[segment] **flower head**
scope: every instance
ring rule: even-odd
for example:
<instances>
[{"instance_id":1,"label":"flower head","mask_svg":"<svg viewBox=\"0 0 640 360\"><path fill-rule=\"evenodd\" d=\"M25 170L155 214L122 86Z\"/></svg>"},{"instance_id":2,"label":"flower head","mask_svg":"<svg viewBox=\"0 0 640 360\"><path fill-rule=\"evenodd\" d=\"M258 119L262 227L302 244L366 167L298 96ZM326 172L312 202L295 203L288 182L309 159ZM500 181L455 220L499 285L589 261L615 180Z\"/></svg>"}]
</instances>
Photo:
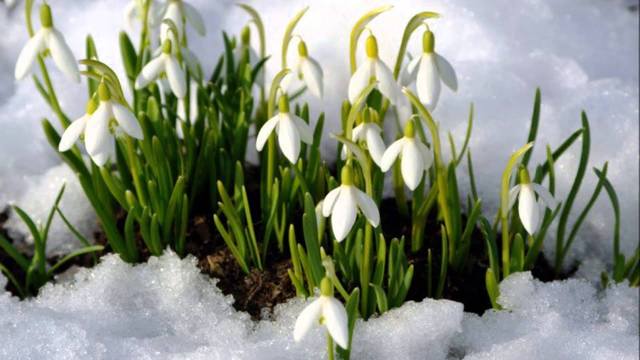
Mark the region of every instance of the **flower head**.
<instances>
[{"instance_id":1,"label":"flower head","mask_svg":"<svg viewBox=\"0 0 640 360\"><path fill-rule=\"evenodd\" d=\"M418 186L424 175L432 165L433 161L433 155L430 149L415 136L415 126L413 121L409 120L406 125L404 131L404 136L389 146L382 157L380 166L382 171L385 172L389 170L399 156L401 160L401 174L406 185L413 191Z\"/></svg>"},{"instance_id":2,"label":"flower head","mask_svg":"<svg viewBox=\"0 0 640 360\"><path fill-rule=\"evenodd\" d=\"M161 23L161 36L163 41L171 32L168 25L162 21L166 20L171 20L177 28L178 32L177 36L180 40L183 35L184 24L188 23L202 36L206 35L206 30L204 20L196 8L182 0L168 0L166 4L161 7L157 13L156 17L162 20L156 22Z\"/></svg>"},{"instance_id":3,"label":"flower head","mask_svg":"<svg viewBox=\"0 0 640 360\"><path fill-rule=\"evenodd\" d=\"M363 114L363 116L358 118L358 120L363 119L352 131L352 136L351 140L356 143L361 141L365 143L370 154L374 162L379 166L381 165L381 161L385 148L384 140L381 135L382 131L381 127L377 124L377 113L371 109L367 109ZM347 147L342 147L342 158L346 160L347 154Z\"/></svg>"},{"instance_id":4,"label":"flower head","mask_svg":"<svg viewBox=\"0 0 640 360\"><path fill-rule=\"evenodd\" d=\"M69 150L82 134L84 135L85 145L88 153L94 162L99 166L104 165L112 152L114 144L114 139L112 134L117 128L121 128L125 132L131 136L138 139L142 139L143 135L142 130L137 120L131 111L125 106L112 99L109 90L103 80L98 87L98 99L93 98L88 102L87 109L87 113L70 124L63 134L59 146L59 151L63 152Z\"/></svg>"},{"instance_id":5,"label":"flower head","mask_svg":"<svg viewBox=\"0 0 640 360\"><path fill-rule=\"evenodd\" d=\"M391 71L378 57L378 51L377 40L373 35L369 35L366 41L366 58L351 77L349 84L348 92L349 102L354 103L362 91L371 83L372 79L377 82L376 88L389 100L391 104L395 104L399 93L398 87Z\"/></svg>"},{"instance_id":6,"label":"flower head","mask_svg":"<svg viewBox=\"0 0 640 360\"><path fill-rule=\"evenodd\" d=\"M304 82L306 86L313 95L321 98L323 94L323 71L319 64L316 60L309 56L306 44L302 39L298 44L298 58L293 68L295 75ZM285 81L290 82L294 76L285 76ZM283 87L287 89L289 84L283 85Z\"/></svg>"},{"instance_id":7,"label":"flower head","mask_svg":"<svg viewBox=\"0 0 640 360\"><path fill-rule=\"evenodd\" d=\"M279 146L282 152L289 161L293 164L297 162L300 151L300 141L310 144L313 142L313 132L310 126L303 120L297 116L289 112L288 95L284 94L279 98L279 113L264 123L257 136L256 141L256 150L261 151L274 129L278 137Z\"/></svg>"},{"instance_id":8,"label":"flower head","mask_svg":"<svg viewBox=\"0 0 640 360\"><path fill-rule=\"evenodd\" d=\"M435 43L435 38L433 34L430 30L426 30L423 36L423 53L413 59L406 68L407 72L406 76L411 84L415 79L418 96L421 102L430 110L434 110L437 104L440 95L442 82L453 91L457 91L457 77L455 71L449 62L443 57L434 51Z\"/></svg>"},{"instance_id":9,"label":"flower head","mask_svg":"<svg viewBox=\"0 0 640 360\"><path fill-rule=\"evenodd\" d=\"M542 186L531 182L529 174L526 168L522 168L519 173L520 183L512 188L509 193L509 208L510 210L518 199L518 212L520 220L526 231L532 236L538 228L542 210L546 207L553 208L557 207L557 202L548 190ZM539 200L536 200L536 193L539 197Z\"/></svg>"},{"instance_id":10,"label":"flower head","mask_svg":"<svg viewBox=\"0 0 640 360\"><path fill-rule=\"evenodd\" d=\"M185 97L186 93L186 82L185 75L178 61L172 51L172 40L166 39L163 44L161 54L156 57L144 66L142 70L136 79L135 84L135 89L140 89L145 87L151 82L157 79L162 74L166 74L171 89L175 96L181 99Z\"/></svg>"},{"instance_id":11,"label":"flower head","mask_svg":"<svg viewBox=\"0 0 640 360\"><path fill-rule=\"evenodd\" d=\"M68 77L77 82L80 82L80 76L79 69L74 56L72 52L66 43L63 36L53 25L53 21L49 5L43 4L40 8L40 21L42 26L28 41L20 53L17 60L15 70L15 78L19 80L23 79L31 70L39 54L46 50L50 53L56 66Z\"/></svg>"},{"instance_id":12,"label":"flower head","mask_svg":"<svg viewBox=\"0 0 640 360\"><path fill-rule=\"evenodd\" d=\"M342 168L341 177L342 184L328 193L323 202L322 214L325 218L331 216L331 223L333 232L335 237L338 242L342 241L349 233L355 222L358 210L359 209L367 219L372 226L377 227L380 221L380 217L378 209L375 203L369 196L354 185L353 173L350 165L346 165Z\"/></svg>"},{"instance_id":13,"label":"flower head","mask_svg":"<svg viewBox=\"0 0 640 360\"><path fill-rule=\"evenodd\" d=\"M297 318L294 328L294 339L296 342L302 339L314 325L319 324L324 325L332 338L339 346L345 349L348 348L349 337L348 332L348 318L347 313L342 303L333 296L333 286L328 278L326 277L321 280L321 295L316 299L307 305Z\"/></svg>"}]
</instances>

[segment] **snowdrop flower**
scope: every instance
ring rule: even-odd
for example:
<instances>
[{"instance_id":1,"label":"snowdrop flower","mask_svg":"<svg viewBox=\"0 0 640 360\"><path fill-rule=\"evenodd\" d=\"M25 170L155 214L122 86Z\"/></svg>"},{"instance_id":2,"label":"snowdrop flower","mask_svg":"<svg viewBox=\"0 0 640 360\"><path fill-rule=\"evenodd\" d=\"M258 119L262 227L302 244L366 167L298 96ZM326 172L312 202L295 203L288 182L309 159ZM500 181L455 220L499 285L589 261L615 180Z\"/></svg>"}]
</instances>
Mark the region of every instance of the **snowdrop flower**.
<instances>
[{"instance_id":1,"label":"snowdrop flower","mask_svg":"<svg viewBox=\"0 0 640 360\"><path fill-rule=\"evenodd\" d=\"M416 83L417 93L420 100L429 110L434 110L437 104L440 95L442 82L453 91L457 91L457 77L455 71L449 62L443 57L434 51L435 43L435 39L433 33L427 29L423 35L423 54L412 59L407 68L408 77L412 83L415 78Z\"/></svg>"},{"instance_id":2,"label":"snowdrop flower","mask_svg":"<svg viewBox=\"0 0 640 360\"><path fill-rule=\"evenodd\" d=\"M294 341L299 342L315 324L320 324L325 326L329 334L338 345L344 349L348 349L348 315L342 303L333 296L333 286L329 278L326 277L322 279L320 286L321 290L321 295L315 300L305 307L298 317L294 327Z\"/></svg>"},{"instance_id":3,"label":"snowdrop flower","mask_svg":"<svg viewBox=\"0 0 640 360\"><path fill-rule=\"evenodd\" d=\"M182 38L183 35L184 19L202 36L206 35L206 30L203 19L198 10L191 5L182 0L170 0L158 11L158 16L161 20L161 22L167 19L172 21L178 29L178 38ZM161 36L165 36L171 32L168 25L162 22L161 27Z\"/></svg>"},{"instance_id":4,"label":"snowdrop flower","mask_svg":"<svg viewBox=\"0 0 640 360\"><path fill-rule=\"evenodd\" d=\"M433 155L430 149L415 136L415 126L413 121L409 120L406 125L404 131L404 136L389 146L382 157L380 167L383 172L388 171L399 156L401 159L401 173L404 181L410 190L415 190L425 174L431 166L433 162Z\"/></svg>"},{"instance_id":5,"label":"snowdrop flower","mask_svg":"<svg viewBox=\"0 0 640 360\"><path fill-rule=\"evenodd\" d=\"M545 207L554 208L557 206L557 202L548 190L542 186L531 182L528 171L524 168L522 168L519 175L520 179L520 184L514 186L509 193L509 208L510 210L518 199L518 212L520 220L526 231L532 236L537 231L540 219L540 213ZM536 193L539 197L539 199L543 204L536 200Z\"/></svg>"},{"instance_id":6,"label":"snowdrop flower","mask_svg":"<svg viewBox=\"0 0 640 360\"><path fill-rule=\"evenodd\" d=\"M298 59L293 68L295 75L304 82L306 86L313 95L321 98L323 94L323 72L317 61L309 56L306 44L302 39L298 44ZM293 79L293 75L284 78L289 81ZM289 88L288 84L284 84L282 88Z\"/></svg>"},{"instance_id":7,"label":"snowdrop flower","mask_svg":"<svg viewBox=\"0 0 640 360\"><path fill-rule=\"evenodd\" d=\"M366 144L369 152L374 162L380 167L382 157L385 150L385 146L384 141L381 135L383 129L376 123L377 117L377 113L372 109L368 108L364 112L363 116L355 120L360 122L352 131L352 136L351 140L355 143L362 141ZM347 155L347 150L346 146L342 148L342 160L346 159Z\"/></svg>"},{"instance_id":8,"label":"snowdrop flower","mask_svg":"<svg viewBox=\"0 0 640 360\"><path fill-rule=\"evenodd\" d=\"M289 103L287 94L283 94L279 100L279 113L264 123L256 138L256 150L261 151L270 135L274 130L278 136L279 147L287 159L293 164L297 162L300 151L300 141L304 142L311 145L313 141L313 132L310 126L303 120L297 116L289 112Z\"/></svg>"},{"instance_id":9,"label":"snowdrop flower","mask_svg":"<svg viewBox=\"0 0 640 360\"><path fill-rule=\"evenodd\" d=\"M399 90L395 80L391 71L378 57L378 51L377 40L372 34L366 40L366 53L367 57L352 76L349 83L348 93L349 101L353 104L364 89L373 81L377 81L377 89L394 105L398 97Z\"/></svg>"},{"instance_id":10,"label":"snowdrop flower","mask_svg":"<svg viewBox=\"0 0 640 360\"><path fill-rule=\"evenodd\" d=\"M374 201L365 193L357 188L354 184L352 169L350 165L346 165L342 168L341 177L342 184L328 193L323 202L322 214L325 218L331 216L331 223L333 232L335 237L338 242L342 241L349 233L355 222L358 209L362 212L372 226L377 227L380 221L380 217L378 209Z\"/></svg>"},{"instance_id":11,"label":"snowdrop flower","mask_svg":"<svg viewBox=\"0 0 640 360\"><path fill-rule=\"evenodd\" d=\"M113 100L109 90L105 83L101 82L98 88L98 95L99 103L93 99L89 101L86 114L73 122L65 131L61 139L59 146L59 151L63 152L69 150L74 144L83 134L87 151L96 165L101 166L105 164L113 148L114 142L112 132L115 132L116 127L121 129L132 137L139 139L143 138L142 130L137 120L131 111L125 106Z\"/></svg>"},{"instance_id":12,"label":"snowdrop flower","mask_svg":"<svg viewBox=\"0 0 640 360\"><path fill-rule=\"evenodd\" d=\"M185 97L186 93L186 82L185 75L177 59L171 50L172 48L172 40L166 39L163 44L161 54L146 64L136 79L135 84L135 89L139 90L145 87L151 82L157 79L162 73L166 74L171 89L175 96L181 99Z\"/></svg>"},{"instance_id":13,"label":"snowdrop flower","mask_svg":"<svg viewBox=\"0 0 640 360\"><path fill-rule=\"evenodd\" d=\"M128 31L132 31L134 27L134 23L138 20L143 21L145 0L132 0L126 5L124 13L125 23ZM159 12L161 9L158 8L156 1L150 0L151 1L149 5L148 22L149 26L156 28L161 20Z\"/></svg>"},{"instance_id":14,"label":"snowdrop flower","mask_svg":"<svg viewBox=\"0 0 640 360\"><path fill-rule=\"evenodd\" d=\"M18 57L15 69L15 78L19 80L23 79L30 71L36 61L39 54L48 49L57 67L68 77L76 82L80 82L80 75L78 66L72 52L66 43L63 36L58 30L53 27L53 22L50 8L46 3L40 6L40 19L42 27L30 38L20 53Z\"/></svg>"}]
</instances>

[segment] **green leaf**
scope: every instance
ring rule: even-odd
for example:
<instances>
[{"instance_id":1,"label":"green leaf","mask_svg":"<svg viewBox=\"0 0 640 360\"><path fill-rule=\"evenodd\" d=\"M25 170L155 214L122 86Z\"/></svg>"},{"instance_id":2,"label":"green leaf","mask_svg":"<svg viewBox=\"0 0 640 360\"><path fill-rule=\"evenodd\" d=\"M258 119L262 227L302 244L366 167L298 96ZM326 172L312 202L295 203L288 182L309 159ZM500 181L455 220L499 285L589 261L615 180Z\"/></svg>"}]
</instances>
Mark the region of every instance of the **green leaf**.
<instances>
[{"instance_id":1,"label":"green leaf","mask_svg":"<svg viewBox=\"0 0 640 360\"><path fill-rule=\"evenodd\" d=\"M27 271L27 270L31 262L21 254L13 245L13 244L0 233L0 246L5 252L8 255L21 267L23 271Z\"/></svg>"},{"instance_id":2,"label":"green leaf","mask_svg":"<svg viewBox=\"0 0 640 360\"><path fill-rule=\"evenodd\" d=\"M370 286L374 289L374 291L376 298L378 308L380 312L381 313L385 313L389 308L387 300L387 297L384 291L379 285L370 282Z\"/></svg>"},{"instance_id":3,"label":"green leaf","mask_svg":"<svg viewBox=\"0 0 640 360\"><path fill-rule=\"evenodd\" d=\"M496 276L490 267L488 268L485 275L485 283L488 295L490 299L493 309L501 309L501 306L497 302L499 295L499 289Z\"/></svg>"},{"instance_id":4,"label":"green leaf","mask_svg":"<svg viewBox=\"0 0 640 360\"><path fill-rule=\"evenodd\" d=\"M95 252L99 252L105 249L102 245L92 245L94 246L85 247L68 254L65 256L48 270L48 277L52 277L56 270L67 262L75 257L85 254Z\"/></svg>"}]
</instances>

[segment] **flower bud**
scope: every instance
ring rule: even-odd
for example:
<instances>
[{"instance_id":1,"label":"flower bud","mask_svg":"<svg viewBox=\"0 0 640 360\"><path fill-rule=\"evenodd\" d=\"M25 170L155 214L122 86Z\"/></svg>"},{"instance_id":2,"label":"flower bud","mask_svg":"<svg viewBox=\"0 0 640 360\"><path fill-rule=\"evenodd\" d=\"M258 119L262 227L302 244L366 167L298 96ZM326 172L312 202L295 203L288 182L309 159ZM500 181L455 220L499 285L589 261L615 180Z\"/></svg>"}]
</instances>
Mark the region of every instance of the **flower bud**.
<instances>
[{"instance_id":1,"label":"flower bud","mask_svg":"<svg viewBox=\"0 0 640 360\"><path fill-rule=\"evenodd\" d=\"M240 37L241 39L241 45L245 46L249 46L250 44L251 33L250 30L249 26L244 26L241 31Z\"/></svg>"},{"instance_id":2,"label":"flower bud","mask_svg":"<svg viewBox=\"0 0 640 360\"><path fill-rule=\"evenodd\" d=\"M288 95L285 93L286 94L282 94L279 99L279 112L282 113L289 113L289 102Z\"/></svg>"},{"instance_id":3,"label":"flower bud","mask_svg":"<svg viewBox=\"0 0 640 360\"><path fill-rule=\"evenodd\" d=\"M426 53L432 53L434 52L435 44L435 39L434 35L430 30L426 30L423 35L423 52Z\"/></svg>"},{"instance_id":4,"label":"flower bud","mask_svg":"<svg viewBox=\"0 0 640 360\"><path fill-rule=\"evenodd\" d=\"M307 58L308 56L308 52L306 44L304 41L300 40L300 41L298 44L298 53L301 58Z\"/></svg>"},{"instance_id":5,"label":"flower bud","mask_svg":"<svg viewBox=\"0 0 640 360\"><path fill-rule=\"evenodd\" d=\"M353 173L352 169L350 165L344 165L341 171L341 180L343 185L345 185L349 186L353 185Z\"/></svg>"},{"instance_id":6,"label":"flower bud","mask_svg":"<svg viewBox=\"0 0 640 360\"><path fill-rule=\"evenodd\" d=\"M378 47L376 37L370 34L366 40L365 48L366 46L366 53L369 58L377 58L378 56Z\"/></svg>"},{"instance_id":7,"label":"flower bud","mask_svg":"<svg viewBox=\"0 0 640 360\"><path fill-rule=\"evenodd\" d=\"M52 28L53 26L53 22L52 18L51 9L49 5L45 3L40 6L40 20L42 27L47 28Z\"/></svg>"}]
</instances>

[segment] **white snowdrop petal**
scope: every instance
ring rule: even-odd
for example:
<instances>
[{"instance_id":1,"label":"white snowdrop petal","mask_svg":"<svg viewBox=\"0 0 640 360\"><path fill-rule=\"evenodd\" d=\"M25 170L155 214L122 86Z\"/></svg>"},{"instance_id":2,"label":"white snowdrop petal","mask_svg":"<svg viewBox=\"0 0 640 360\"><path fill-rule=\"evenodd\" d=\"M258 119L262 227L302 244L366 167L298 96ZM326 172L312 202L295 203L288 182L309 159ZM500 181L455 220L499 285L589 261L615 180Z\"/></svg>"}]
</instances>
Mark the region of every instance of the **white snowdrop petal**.
<instances>
[{"instance_id":1,"label":"white snowdrop petal","mask_svg":"<svg viewBox=\"0 0 640 360\"><path fill-rule=\"evenodd\" d=\"M133 137L137 139L143 139L143 133L140 125L137 119L134 115L129 109L122 105L117 103L113 103L113 112L119 126L128 134Z\"/></svg>"},{"instance_id":2,"label":"white snowdrop petal","mask_svg":"<svg viewBox=\"0 0 640 360\"><path fill-rule=\"evenodd\" d=\"M343 187L339 186L328 193L323 201L322 210L322 215L325 217L329 217L331 214L334 205L339 195L342 188Z\"/></svg>"},{"instance_id":3,"label":"white snowdrop petal","mask_svg":"<svg viewBox=\"0 0 640 360\"><path fill-rule=\"evenodd\" d=\"M97 166L102 166L106 163L108 159L113 157L115 154L115 139L113 136L109 136L105 139L107 139L98 152L90 155L91 158Z\"/></svg>"},{"instance_id":4,"label":"white snowdrop petal","mask_svg":"<svg viewBox=\"0 0 640 360\"><path fill-rule=\"evenodd\" d=\"M403 86L408 86L414 82L415 80L419 62L422 57L418 56L411 59L407 65L403 69L401 73L400 82Z\"/></svg>"},{"instance_id":5,"label":"white snowdrop petal","mask_svg":"<svg viewBox=\"0 0 640 360\"><path fill-rule=\"evenodd\" d=\"M439 73L443 83L447 86L453 91L457 91L458 85L457 76L455 71L453 67L445 58L440 55L436 53L435 55L436 63Z\"/></svg>"},{"instance_id":6,"label":"white snowdrop petal","mask_svg":"<svg viewBox=\"0 0 640 360\"><path fill-rule=\"evenodd\" d=\"M521 185L518 184L516 185L510 189L508 199L509 199L507 211L511 209L515 203L519 194L520 188Z\"/></svg>"},{"instance_id":7,"label":"white snowdrop petal","mask_svg":"<svg viewBox=\"0 0 640 360\"><path fill-rule=\"evenodd\" d=\"M372 226L377 227L380 222L380 216L379 211L374 201L364 192L358 189L354 189L354 190L359 207L364 215L368 220Z\"/></svg>"},{"instance_id":8,"label":"white snowdrop petal","mask_svg":"<svg viewBox=\"0 0 640 360\"><path fill-rule=\"evenodd\" d=\"M262 151L263 148L270 135L278 123L280 118L280 114L277 114L266 122L262 126L256 138L256 147L257 151Z\"/></svg>"},{"instance_id":9,"label":"white snowdrop petal","mask_svg":"<svg viewBox=\"0 0 640 360\"><path fill-rule=\"evenodd\" d=\"M148 84L156 79L164 69L165 59L166 58L161 55L152 60L144 66L135 81L135 89L141 89L147 86Z\"/></svg>"},{"instance_id":10,"label":"white snowdrop petal","mask_svg":"<svg viewBox=\"0 0 640 360\"><path fill-rule=\"evenodd\" d=\"M168 56L165 61L165 71L172 91L176 97L181 99L186 96L186 80L185 75L179 64L177 60L171 56Z\"/></svg>"},{"instance_id":11,"label":"white snowdrop petal","mask_svg":"<svg viewBox=\"0 0 640 360\"><path fill-rule=\"evenodd\" d=\"M399 94L398 97L397 102L395 106L397 110L399 121L402 127L406 126L407 120L413 115L413 111L412 106L410 102L403 94Z\"/></svg>"},{"instance_id":12,"label":"white snowdrop petal","mask_svg":"<svg viewBox=\"0 0 640 360\"><path fill-rule=\"evenodd\" d=\"M369 152L374 162L380 167L382 163L382 158L385 151L385 145L379 130L377 129L377 125L372 124L367 128L366 135L366 140Z\"/></svg>"},{"instance_id":13,"label":"white snowdrop petal","mask_svg":"<svg viewBox=\"0 0 640 360\"><path fill-rule=\"evenodd\" d=\"M103 153L99 153L91 155L90 153L90 156L93 162L98 166L103 166L107 161L109 157L109 154L105 152Z\"/></svg>"},{"instance_id":14,"label":"white snowdrop petal","mask_svg":"<svg viewBox=\"0 0 640 360\"><path fill-rule=\"evenodd\" d=\"M102 102L94 113L90 117L87 121L85 129L85 144L87 151L90 155L98 154L103 146L111 135L109 131L109 121L112 115L111 107L109 103Z\"/></svg>"},{"instance_id":15,"label":"white snowdrop petal","mask_svg":"<svg viewBox=\"0 0 640 360\"><path fill-rule=\"evenodd\" d=\"M332 297L325 297L323 304L322 315L323 315L326 327L333 340L341 347L345 349L348 348L348 317L345 309L342 303L341 303L336 299Z\"/></svg>"},{"instance_id":16,"label":"white snowdrop petal","mask_svg":"<svg viewBox=\"0 0 640 360\"><path fill-rule=\"evenodd\" d=\"M396 160L402 149L405 143L406 138L401 138L393 143L387 148L382 157L380 161L380 167L383 172L385 172L389 170Z\"/></svg>"},{"instance_id":17,"label":"white snowdrop petal","mask_svg":"<svg viewBox=\"0 0 640 360\"><path fill-rule=\"evenodd\" d=\"M172 21L175 25L177 29L178 34L177 35L178 38L182 38L182 32L183 24L182 15L179 7L179 3L174 1L169 1L169 4L167 5L167 9L162 20L163 21L167 19ZM170 27L164 23L161 23L161 32L162 40L167 38L171 39L173 44L176 44L175 34L173 34Z\"/></svg>"},{"instance_id":18,"label":"white snowdrop petal","mask_svg":"<svg viewBox=\"0 0 640 360\"><path fill-rule=\"evenodd\" d=\"M293 164L297 162L300 151L300 136L294 122L288 114L281 114L278 129L278 138L280 149L287 159Z\"/></svg>"},{"instance_id":19,"label":"white snowdrop petal","mask_svg":"<svg viewBox=\"0 0 640 360\"><path fill-rule=\"evenodd\" d=\"M529 234L533 235L537 229L540 215L538 206L533 189L529 184L525 185L521 185L519 195L518 210L520 219L524 227Z\"/></svg>"},{"instance_id":20,"label":"white snowdrop petal","mask_svg":"<svg viewBox=\"0 0 640 360\"><path fill-rule=\"evenodd\" d=\"M200 35L203 36L206 34L206 30L204 21L200 13L194 7L187 3L183 1L182 4L186 17L189 22Z\"/></svg>"},{"instance_id":21,"label":"white snowdrop petal","mask_svg":"<svg viewBox=\"0 0 640 360\"><path fill-rule=\"evenodd\" d=\"M304 308L296 320L294 327L294 339L296 342L301 340L308 332L319 320L322 310L322 303L320 299L316 299Z\"/></svg>"},{"instance_id":22,"label":"white snowdrop petal","mask_svg":"<svg viewBox=\"0 0 640 360\"><path fill-rule=\"evenodd\" d=\"M59 151L62 152L69 150L79 138L84 131L89 115L86 114L71 123L65 130L61 138L58 148Z\"/></svg>"},{"instance_id":23,"label":"white snowdrop petal","mask_svg":"<svg viewBox=\"0 0 640 360\"><path fill-rule=\"evenodd\" d=\"M441 89L441 81L433 54L424 54L421 59L417 73L416 84L417 93L420 100L429 110L434 110L438 101Z\"/></svg>"},{"instance_id":24,"label":"white snowdrop petal","mask_svg":"<svg viewBox=\"0 0 640 360\"><path fill-rule=\"evenodd\" d=\"M60 32L55 29L53 29L49 32L47 41L50 52L55 64L63 73L76 82L80 82L80 77L79 68L75 58L71 50L68 46Z\"/></svg>"},{"instance_id":25,"label":"white snowdrop petal","mask_svg":"<svg viewBox=\"0 0 640 360\"><path fill-rule=\"evenodd\" d=\"M27 42L21 51L16 62L14 74L16 79L19 80L23 79L31 70L39 53L43 48L45 40L46 32L45 30L40 30L31 38Z\"/></svg>"},{"instance_id":26,"label":"white snowdrop petal","mask_svg":"<svg viewBox=\"0 0 640 360\"><path fill-rule=\"evenodd\" d=\"M342 241L348 234L355 223L357 212L357 201L353 189L349 186L342 187L342 189L332 209L331 218L332 229L335 237L338 242Z\"/></svg>"},{"instance_id":27,"label":"white snowdrop petal","mask_svg":"<svg viewBox=\"0 0 640 360\"><path fill-rule=\"evenodd\" d=\"M557 201L549 191L543 186L539 184L533 183L531 185L535 191L547 207L551 208L552 210L556 207L558 203Z\"/></svg>"},{"instance_id":28,"label":"white snowdrop petal","mask_svg":"<svg viewBox=\"0 0 640 360\"><path fill-rule=\"evenodd\" d=\"M361 93L369 84L373 75L373 62L367 58L360 66L352 76L349 83L348 90L348 95L349 101L353 104Z\"/></svg>"},{"instance_id":29,"label":"white snowdrop petal","mask_svg":"<svg viewBox=\"0 0 640 360\"><path fill-rule=\"evenodd\" d=\"M391 104L397 103L397 98L399 94L399 89L396 82L392 72L385 63L380 60L375 60L375 75L378 82L378 89L384 96L388 98Z\"/></svg>"},{"instance_id":30,"label":"white snowdrop petal","mask_svg":"<svg viewBox=\"0 0 640 360\"><path fill-rule=\"evenodd\" d=\"M425 144L421 142L417 142L417 144L423 158L425 171L428 171L431 167L434 161L434 156L432 152Z\"/></svg>"},{"instance_id":31,"label":"white snowdrop petal","mask_svg":"<svg viewBox=\"0 0 640 360\"><path fill-rule=\"evenodd\" d=\"M137 16L137 4L135 0L133 0L128 2L125 8L124 13L124 18L126 26L126 29L131 32L134 28L134 24Z\"/></svg>"},{"instance_id":32,"label":"white snowdrop petal","mask_svg":"<svg viewBox=\"0 0 640 360\"><path fill-rule=\"evenodd\" d=\"M302 141L308 144L313 144L313 131L310 125L296 115L291 114L290 117L295 124L298 130L300 137Z\"/></svg>"},{"instance_id":33,"label":"white snowdrop petal","mask_svg":"<svg viewBox=\"0 0 640 360\"><path fill-rule=\"evenodd\" d=\"M312 94L318 97L323 97L323 74L322 70L320 66L313 58L308 58L304 59L300 62L300 71L303 75L303 79L307 87Z\"/></svg>"},{"instance_id":34,"label":"white snowdrop petal","mask_svg":"<svg viewBox=\"0 0 640 360\"><path fill-rule=\"evenodd\" d=\"M424 171L424 161L415 139L413 140L407 140L402 152L401 165L401 172L405 183L412 191L416 189L422 179Z\"/></svg>"},{"instance_id":35,"label":"white snowdrop petal","mask_svg":"<svg viewBox=\"0 0 640 360\"><path fill-rule=\"evenodd\" d=\"M351 140L356 143L361 140L364 140L364 135L365 125L366 124L362 123L361 124L352 129Z\"/></svg>"}]
</instances>

